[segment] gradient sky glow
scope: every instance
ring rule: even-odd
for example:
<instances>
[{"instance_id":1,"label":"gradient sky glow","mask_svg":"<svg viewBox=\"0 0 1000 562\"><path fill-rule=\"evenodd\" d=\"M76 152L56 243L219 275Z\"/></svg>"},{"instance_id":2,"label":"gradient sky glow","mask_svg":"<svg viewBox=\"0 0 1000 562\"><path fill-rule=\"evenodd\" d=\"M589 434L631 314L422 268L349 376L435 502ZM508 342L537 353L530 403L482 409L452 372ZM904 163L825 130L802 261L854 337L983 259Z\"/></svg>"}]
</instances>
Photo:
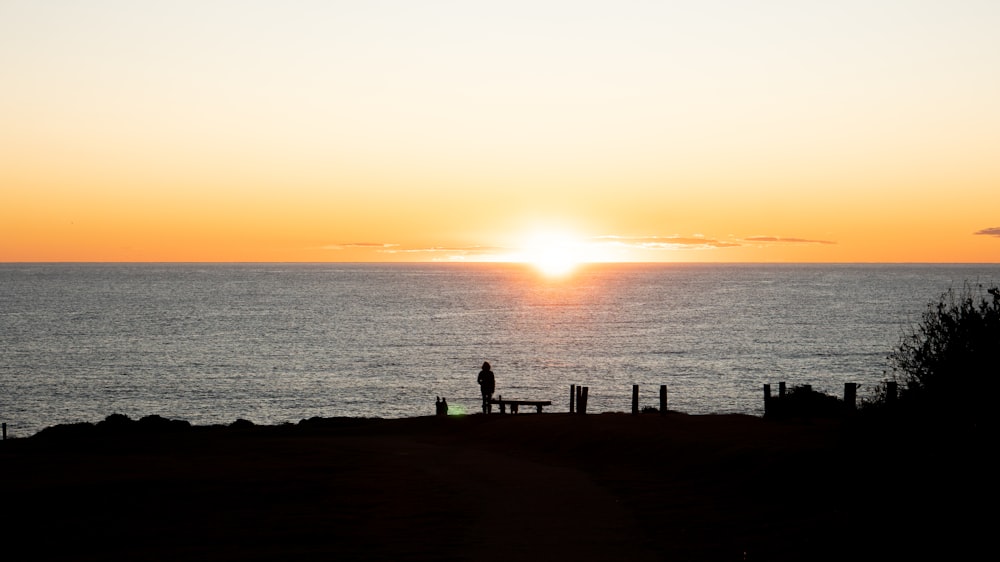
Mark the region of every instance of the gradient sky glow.
<instances>
[{"instance_id":1,"label":"gradient sky glow","mask_svg":"<svg viewBox=\"0 0 1000 562\"><path fill-rule=\"evenodd\" d=\"M1000 1L732 1L535 0L477 1L68 1L0 0L0 261L431 261L521 259L540 236L568 240L577 259L626 261L1000 262Z\"/></svg>"}]
</instances>

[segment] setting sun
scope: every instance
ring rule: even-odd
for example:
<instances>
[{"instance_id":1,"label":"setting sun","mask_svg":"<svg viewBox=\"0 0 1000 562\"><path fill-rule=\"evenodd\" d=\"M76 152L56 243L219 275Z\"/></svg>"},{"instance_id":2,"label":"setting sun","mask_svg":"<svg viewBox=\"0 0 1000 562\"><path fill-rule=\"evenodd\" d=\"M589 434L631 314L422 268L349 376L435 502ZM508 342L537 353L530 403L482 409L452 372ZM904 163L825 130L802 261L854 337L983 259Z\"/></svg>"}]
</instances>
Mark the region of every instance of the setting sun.
<instances>
[{"instance_id":1,"label":"setting sun","mask_svg":"<svg viewBox=\"0 0 1000 562\"><path fill-rule=\"evenodd\" d=\"M586 260L584 243L568 233L547 231L533 233L526 238L523 248L523 261L531 264L547 276L559 276L568 274L582 262Z\"/></svg>"}]
</instances>

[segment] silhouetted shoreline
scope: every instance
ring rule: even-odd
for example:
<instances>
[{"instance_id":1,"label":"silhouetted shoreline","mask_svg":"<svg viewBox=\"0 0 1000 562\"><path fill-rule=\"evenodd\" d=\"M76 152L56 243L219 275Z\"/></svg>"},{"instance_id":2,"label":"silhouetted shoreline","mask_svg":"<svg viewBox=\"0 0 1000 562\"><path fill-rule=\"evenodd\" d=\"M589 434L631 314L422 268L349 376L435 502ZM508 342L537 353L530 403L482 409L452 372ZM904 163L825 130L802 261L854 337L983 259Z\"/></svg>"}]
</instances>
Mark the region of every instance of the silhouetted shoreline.
<instances>
[{"instance_id":1,"label":"silhouetted shoreline","mask_svg":"<svg viewBox=\"0 0 1000 562\"><path fill-rule=\"evenodd\" d=\"M488 560L527 556L593 560L624 559L763 560L811 560L935 553L946 555L972 553L989 535L973 513L985 479L985 452L946 432L908 436L892 424L860 425L825 418L775 422L745 415L615 414L576 416L568 414L439 416L399 419L361 418L314 418L297 423L263 427L240 420L225 426L197 426L157 417L129 420L111 416L100 423L57 426L0 445L0 461L7 481L5 530L6 546L33 559L321 559ZM32 541L39 531L54 540Z\"/></svg>"}]
</instances>

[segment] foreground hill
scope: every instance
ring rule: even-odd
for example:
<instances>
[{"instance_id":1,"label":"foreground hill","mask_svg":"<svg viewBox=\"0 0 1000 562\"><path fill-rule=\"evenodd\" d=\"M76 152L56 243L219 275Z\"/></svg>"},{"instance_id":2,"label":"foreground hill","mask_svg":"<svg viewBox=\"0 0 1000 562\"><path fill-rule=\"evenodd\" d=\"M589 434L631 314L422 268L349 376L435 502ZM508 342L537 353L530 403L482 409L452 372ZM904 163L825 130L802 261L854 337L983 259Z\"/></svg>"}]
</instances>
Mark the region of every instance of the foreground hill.
<instances>
[{"instance_id":1,"label":"foreground hill","mask_svg":"<svg viewBox=\"0 0 1000 562\"><path fill-rule=\"evenodd\" d=\"M975 516L985 480L984 455L963 438L939 433L906 440L892 427L803 420L778 423L747 416L691 416L673 413L665 416L612 414L581 416L562 414L374 419L315 419L284 426L191 427L184 423L128 423L59 427L0 445L4 481L3 548L26 559L121 560L319 560L342 559L429 560L509 560L516 557L588 560L803 560L969 554L985 541L985 522Z\"/></svg>"}]
</instances>

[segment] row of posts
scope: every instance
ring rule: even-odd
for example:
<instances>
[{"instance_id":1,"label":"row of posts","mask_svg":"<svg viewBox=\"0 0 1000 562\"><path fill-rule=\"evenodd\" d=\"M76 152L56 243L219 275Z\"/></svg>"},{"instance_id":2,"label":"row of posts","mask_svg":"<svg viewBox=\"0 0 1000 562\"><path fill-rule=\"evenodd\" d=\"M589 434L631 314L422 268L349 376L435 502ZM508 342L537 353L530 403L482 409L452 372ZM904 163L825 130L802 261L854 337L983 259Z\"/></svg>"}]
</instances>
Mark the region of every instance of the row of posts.
<instances>
[{"instance_id":1,"label":"row of posts","mask_svg":"<svg viewBox=\"0 0 1000 562\"><path fill-rule=\"evenodd\" d=\"M857 383L845 383L844 390L844 403L849 412L857 409ZM898 390L898 384L894 381L886 381L886 403L890 405L896 401ZM765 415L766 415L771 396L771 384L763 384ZM786 382L779 382L778 395L779 398L784 397L786 393ZM803 391L810 392L812 389L811 385L802 385Z\"/></svg>"},{"instance_id":2,"label":"row of posts","mask_svg":"<svg viewBox=\"0 0 1000 562\"><path fill-rule=\"evenodd\" d=\"M577 385L570 385L570 398L569 413L573 413L586 414L586 410L588 398L589 387ZM667 385L660 385L659 392L659 408L658 412L663 416L667 413ZM632 414L640 414L639 397L639 385L635 383L632 387Z\"/></svg>"},{"instance_id":3,"label":"row of posts","mask_svg":"<svg viewBox=\"0 0 1000 562\"><path fill-rule=\"evenodd\" d=\"M570 385L570 400L569 413L585 414L589 387L574 385ZM845 383L844 392L844 402L848 410L857 410L857 383ZM667 412L667 385L660 385L659 394L659 413L664 416ZM897 395L897 383L889 380L886 384L886 401L890 404L896 401ZM639 385L635 384L632 387L632 414L640 414L639 397ZM765 414L771 398L771 384L764 384ZM783 397L786 393L786 382L779 382L778 397ZM807 392L811 391L811 385L803 385L803 389Z\"/></svg>"}]
</instances>

